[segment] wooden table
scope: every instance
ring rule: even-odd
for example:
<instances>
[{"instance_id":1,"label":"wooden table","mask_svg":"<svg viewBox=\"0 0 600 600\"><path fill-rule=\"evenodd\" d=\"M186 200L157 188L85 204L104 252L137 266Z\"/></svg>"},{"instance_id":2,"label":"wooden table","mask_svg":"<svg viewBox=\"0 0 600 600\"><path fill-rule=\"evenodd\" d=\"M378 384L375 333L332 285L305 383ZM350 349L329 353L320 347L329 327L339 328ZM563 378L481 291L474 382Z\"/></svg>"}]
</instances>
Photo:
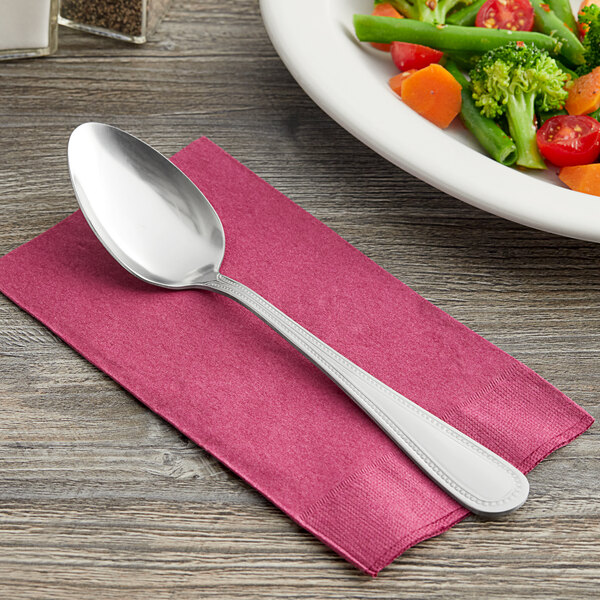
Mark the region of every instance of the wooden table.
<instances>
[{"instance_id":1,"label":"wooden table","mask_svg":"<svg viewBox=\"0 0 600 600\"><path fill-rule=\"evenodd\" d=\"M362 574L292 522L265 499L148 410L8 300L0 296L0 599L191 599L308 598L323 599L524 598L598 598L600 578L600 446L597 426L546 460L530 474L531 497L524 509L495 523L469 518L448 532L411 549L374 580ZM318 109L289 75L266 36L256 1L176 0L152 41L141 48L61 29L59 53L51 58L0 63L0 254L5 254L76 210L64 156L69 132L84 120L102 120L132 131L168 155L205 134L419 293L540 373L598 418L600 386L600 246L528 229L469 207L402 172L361 144Z\"/></svg>"}]
</instances>

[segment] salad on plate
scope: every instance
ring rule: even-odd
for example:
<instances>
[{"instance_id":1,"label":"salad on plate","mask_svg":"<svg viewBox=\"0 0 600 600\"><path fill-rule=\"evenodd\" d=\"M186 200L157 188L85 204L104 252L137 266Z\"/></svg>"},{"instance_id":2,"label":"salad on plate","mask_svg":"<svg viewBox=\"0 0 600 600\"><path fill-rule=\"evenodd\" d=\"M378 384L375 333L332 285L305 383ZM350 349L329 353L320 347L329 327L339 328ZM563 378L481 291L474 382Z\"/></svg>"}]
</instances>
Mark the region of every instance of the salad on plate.
<instances>
[{"instance_id":1,"label":"salad on plate","mask_svg":"<svg viewBox=\"0 0 600 600\"><path fill-rule=\"evenodd\" d=\"M567 0L451 0L376 0L371 15L354 15L354 30L359 40L373 45L378 51L388 52L399 73L389 80L390 87L409 107L441 128L447 128L458 116L489 156L504 165L540 170L550 163L560 168L558 177L573 190L600 196L600 116L600 0L584 0L576 18Z\"/></svg>"}]
</instances>

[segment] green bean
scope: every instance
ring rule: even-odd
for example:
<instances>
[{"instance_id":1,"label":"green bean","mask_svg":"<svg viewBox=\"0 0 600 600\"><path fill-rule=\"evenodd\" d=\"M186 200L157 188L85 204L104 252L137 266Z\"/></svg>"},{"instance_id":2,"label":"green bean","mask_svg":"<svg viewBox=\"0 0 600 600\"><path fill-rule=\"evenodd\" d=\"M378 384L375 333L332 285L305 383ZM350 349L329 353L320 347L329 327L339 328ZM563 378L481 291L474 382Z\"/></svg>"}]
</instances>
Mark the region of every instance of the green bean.
<instances>
[{"instance_id":1,"label":"green bean","mask_svg":"<svg viewBox=\"0 0 600 600\"><path fill-rule=\"evenodd\" d=\"M473 26L475 23L476 17L481 7L488 0L476 0L471 4L466 6L450 14L446 19L446 23L461 26Z\"/></svg>"},{"instance_id":2,"label":"green bean","mask_svg":"<svg viewBox=\"0 0 600 600\"><path fill-rule=\"evenodd\" d=\"M530 0L532 6L534 10L535 20L535 27L542 32L547 34L561 42L561 47L560 54L569 61L572 65L579 65L585 63L583 46L577 37L549 7L548 5L539 0Z\"/></svg>"},{"instance_id":3,"label":"green bean","mask_svg":"<svg viewBox=\"0 0 600 600\"><path fill-rule=\"evenodd\" d=\"M530 43L554 56L560 54L561 43L552 37L541 33L457 26L453 25L433 25L410 19L402 19L355 14L354 19L355 32L359 40L367 42L389 43L396 41L415 43L427 46L444 51L461 51L482 54L490 50L504 45L511 41L521 41Z\"/></svg>"},{"instance_id":4,"label":"green bean","mask_svg":"<svg viewBox=\"0 0 600 600\"><path fill-rule=\"evenodd\" d=\"M474 136L490 156L502 164L508 166L512 165L517 160L517 151L515 143L500 127L495 121L481 114L472 97L469 82L451 59L446 63L445 67L455 78L462 87L461 119L466 127Z\"/></svg>"},{"instance_id":5,"label":"green bean","mask_svg":"<svg viewBox=\"0 0 600 600\"><path fill-rule=\"evenodd\" d=\"M477 54L466 52L461 52L456 51L452 52L446 52L445 56L452 61L461 69L468 72L472 69L480 58L482 54Z\"/></svg>"},{"instance_id":6,"label":"green bean","mask_svg":"<svg viewBox=\"0 0 600 600\"><path fill-rule=\"evenodd\" d=\"M564 110L556 110L558 111L541 112L537 114L538 120L538 126L541 127L547 120L556 116L567 115L568 113Z\"/></svg>"},{"instance_id":7,"label":"green bean","mask_svg":"<svg viewBox=\"0 0 600 600\"><path fill-rule=\"evenodd\" d=\"M578 76L575 71L574 71L567 67L561 62L557 60L556 61L556 62L560 69L565 73L571 77L570 81L574 81Z\"/></svg>"},{"instance_id":8,"label":"green bean","mask_svg":"<svg viewBox=\"0 0 600 600\"><path fill-rule=\"evenodd\" d=\"M577 32L577 25L569 0L546 0L550 8L563 23L573 32Z\"/></svg>"},{"instance_id":9,"label":"green bean","mask_svg":"<svg viewBox=\"0 0 600 600\"><path fill-rule=\"evenodd\" d=\"M470 81L467 79L454 60L449 60L445 63L445 67L452 75L461 86L464 90L471 91L471 86Z\"/></svg>"}]
</instances>

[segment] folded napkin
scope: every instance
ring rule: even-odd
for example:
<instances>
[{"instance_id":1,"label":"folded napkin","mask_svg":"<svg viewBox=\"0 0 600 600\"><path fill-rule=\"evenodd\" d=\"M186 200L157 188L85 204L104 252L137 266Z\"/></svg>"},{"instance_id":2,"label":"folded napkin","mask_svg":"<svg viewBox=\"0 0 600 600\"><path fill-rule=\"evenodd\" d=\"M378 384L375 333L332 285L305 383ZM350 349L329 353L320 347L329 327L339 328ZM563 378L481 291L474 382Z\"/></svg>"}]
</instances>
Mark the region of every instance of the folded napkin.
<instances>
[{"instance_id":1,"label":"folded napkin","mask_svg":"<svg viewBox=\"0 0 600 600\"><path fill-rule=\"evenodd\" d=\"M360 409L321 372L254 315L231 300L213 292L164 290L139 281L116 263L97 240L78 211L48 231L0 259L0 290L154 411L237 473L297 522L355 565L373 576L411 545L445 531L468 513L424 476ZM594 420L587 413L535 373L425 300L208 140L200 139L176 155L173 160L204 192L221 217L228 241L222 272L248 285L341 353L396 390L479 441L525 472L588 428Z\"/></svg>"}]
</instances>

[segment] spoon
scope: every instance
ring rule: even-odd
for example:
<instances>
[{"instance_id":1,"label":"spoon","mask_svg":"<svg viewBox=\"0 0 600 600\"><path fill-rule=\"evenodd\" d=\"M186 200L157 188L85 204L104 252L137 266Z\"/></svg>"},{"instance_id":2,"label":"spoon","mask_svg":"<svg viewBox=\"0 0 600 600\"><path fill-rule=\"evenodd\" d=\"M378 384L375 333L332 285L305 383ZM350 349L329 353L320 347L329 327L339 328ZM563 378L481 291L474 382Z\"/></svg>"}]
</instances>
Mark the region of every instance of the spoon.
<instances>
[{"instance_id":1,"label":"spoon","mask_svg":"<svg viewBox=\"0 0 600 600\"><path fill-rule=\"evenodd\" d=\"M110 254L129 272L148 283L172 289L196 289L218 292L239 302L286 339L328 376L379 425L394 442L434 481L461 504L476 514L491 517L507 514L522 505L528 496L529 486L526 477L508 462L376 379L313 335L252 290L219 272L225 249L224 231L218 215L200 190L163 155L138 139L116 128L98 123L86 123L76 128L70 138L68 148L69 169L77 200L89 225Z\"/></svg>"}]
</instances>

